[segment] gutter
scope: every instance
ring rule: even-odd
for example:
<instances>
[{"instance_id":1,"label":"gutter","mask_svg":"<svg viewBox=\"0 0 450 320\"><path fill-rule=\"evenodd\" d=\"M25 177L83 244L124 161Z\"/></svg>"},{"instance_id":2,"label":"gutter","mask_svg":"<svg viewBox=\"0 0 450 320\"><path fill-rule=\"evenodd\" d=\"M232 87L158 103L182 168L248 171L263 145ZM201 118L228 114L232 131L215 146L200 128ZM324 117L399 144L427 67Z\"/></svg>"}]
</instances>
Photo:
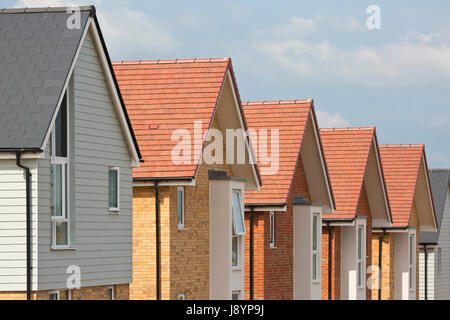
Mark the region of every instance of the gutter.
<instances>
[{"instance_id":1,"label":"gutter","mask_svg":"<svg viewBox=\"0 0 450 320\"><path fill-rule=\"evenodd\" d=\"M386 229L384 229L382 234L379 238L379 281L378 296L378 300L382 300L382 245L383 239L386 234Z\"/></svg>"},{"instance_id":2,"label":"gutter","mask_svg":"<svg viewBox=\"0 0 450 320\"><path fill-rule=\"evenodd\" d=\"M156 300L161 300L161 252L160 219L160 202L158 186L158 181L154 181L155 199L155 215L156 237Z\"/></svg>"},{"instance_id":3,"label":"gutter","mask_svg":"<svg viewBox=\"0 0 450 320\"><path fill-rule=\"evenodd\" d=\"M251 207L250 210L250 258L249 269L250 274L249 276L250 296L250 300L254 300L254 207Z\"/></svg>"},{"instance_id":4,"label":"gutter","mask_svg":"<svg viewBox=\"0 0 450 320\"><path fill-rule=\"evenodd\" d=\"M332 229L330 225L330 222L327 222L328 238L328 300L332 300L332 258L331 256L332 252L332 238L333 234L332 233Z\"/></svg>"},{"instance_id":5,"label":"gutter","mask_svg":"<svg viewBox=\"0 0 450 320\"><path fill-rule=\"evenodd\" d=\"M32 272L32 252L31 254L32 246L31 240L32 236L32 232L31 228L32 224L31 191L31 182L32 176L30 168L24 166L21 162L21 156L24 151L16 151L16 165L25 171L26 179L26 278L27 296L27 300L31 300Z\"/></svg>"}]
</instances>

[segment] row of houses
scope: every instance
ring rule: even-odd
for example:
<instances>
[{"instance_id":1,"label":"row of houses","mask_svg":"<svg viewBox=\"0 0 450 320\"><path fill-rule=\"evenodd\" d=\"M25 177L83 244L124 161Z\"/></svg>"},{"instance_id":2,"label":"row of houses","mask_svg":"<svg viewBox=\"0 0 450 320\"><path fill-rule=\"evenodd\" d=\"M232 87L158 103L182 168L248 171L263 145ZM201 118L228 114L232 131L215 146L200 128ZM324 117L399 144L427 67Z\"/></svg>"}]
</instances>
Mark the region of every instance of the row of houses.
<instances>
[{"instance_id":1,"label":"row of houses","mask_svg":"<svg viewBox=\"0 0 450 320\"><path fill-rule=\"evenodd\" d=\"M212 59L131 61L111 62L93 6L79 9L80 28L68 28L67 19L74 13L66 8L24 9L2 9L0 16L0 299L280 299L445 299L450 293L450 271L448 257L450 195L448 189L449 171L433 171L429 175L424 145L379 145L375 127L320 129L313 100L241 102L231 58Z\"/></svg>"}]
</instances>

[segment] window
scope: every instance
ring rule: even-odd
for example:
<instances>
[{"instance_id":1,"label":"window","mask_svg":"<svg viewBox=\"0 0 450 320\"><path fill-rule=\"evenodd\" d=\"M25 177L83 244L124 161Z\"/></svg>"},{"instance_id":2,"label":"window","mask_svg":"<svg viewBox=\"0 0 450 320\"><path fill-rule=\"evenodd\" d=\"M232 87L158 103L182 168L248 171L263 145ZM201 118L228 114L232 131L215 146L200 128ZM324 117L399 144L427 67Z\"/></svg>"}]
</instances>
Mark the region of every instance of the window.
<instances>
[{"instance_id":1,"label":"window","mask_svg":"<svg viewBox=\"0 0 450 320\"><path fill-rule=\"evenodd\" d=\"M241 247L242 235L245 235L245 229L241 198L240 195L240 191L234 190L232 194L232 215L233 219L232 250L232 268L240 268L240 255Z\"/></svg>"},{"instance_id":2,"label":"window","mask_svg":"<svg viewBox=\"0 0 450 320\"><path fill-rule=\"evenodd\" d=\"M71 300L71 291L66 289L62 290L54 290L49 292L49 300Z\"/></svg>"},{"instance_id":3,"label":"window","mask_svg":"<svg viewBox=\"0 0 450 320\"><path fill-rule=\"evenodd\" d=\"M358 226L357 233L357 278L358 288L362 288L364 284L365 266L365 262L364 264L365 258L365 250L364 246L365 240L364 242L365 235L364 230L364 226Z\"/></svg>"},{"instance_id":4,"label":"window","mask_svg":"<svg viewBox=\"0 0 450 320\"><path fill-rule=\"evenodd\" d=\"M239 257L240 237L236 235L233 235L232 238L232 267L234 268L238 268L239 266Z\"/></svg>"},{"instance_id":5,"label":"window","mask_svg":"<svg viewBox=\"0 0 450 320\"><path fill-rule=\"evenodd\" d=\"M181 293L177 295L177 300L185 300L185 294L183 293Z\"/></svg>"},{"instance_id":6,"label":"window","mask_svg":"<svg viewBox=\"0 0 450 320\"><path fill-rule=\"evenodd\" d=\"M319 214L313 214L312 231L312 280L314 281L318 281L319 279L319 253L318 249L319 245Z\"/></svg>"},{"instance_id":7,"label":"window","mask_svg":"<svg viewBox=\"0 0 450 320\"><path fill-rule=\"evenodd\" d=\"M179 230L184 229L184 187L178 187L177 196L178 197L177 204L178 224L178 228Z\"/></svg>"},{"instance_id":8,"label":"window","mask_svg":"<svg viewBox=\"0 0 450 320\"><path fill-rule=\"evenodd\" d=\"M66 92L57 115L51 137L51 153L52 197L52 248L64 248L69 246L69 191L69 170L68 125L68 101Z\"/></svg>"},{"instance_id":9,"label":"window","mask_svg":"<svg viewBox=\"0 0 450 320\"><path fill-rule=\"evenodd\" d=\"M233 291L232 294L232 300L240 300L240 291Z\"/></svg>"},{"instance_id":10,"label":"window","mask_svg":"<svg viewBox=\"0 0 450 320\"><path fill-rule=\"evenodd\" d=\"M415 240L415 235L413 234L409 236L409 289L414 291L415 287L416 276L415 271L415 264L416 258L415 249L416 245Z\"/></svg>"},{"instance_id":11,"label":"window","mask_svg":"<svg viewBox=\"0 0 450 320\"><path fill-rule=\"evenodd\" d=\"M245 235L245 231L244 218L242 210L242 205L241 201L240 192L238 191L233 191L232 198L232 204L233 222L234 234L237 235Z\"/></svg>"},{"instance_id":12,"label":"window","mask_svg":"<svg viewBox=\"0 0 450 320\"><path fill-rule=\"evenodd\" d=\"M275 248L275 216L274 212L270 212L270 248Z\"/></svg>"},{"instance_id":13,"label":"window","mask_svg":"<svg viewBox=\"0 0 450 320\"><path fill-rule=\"evenodd\" d=\"M108 289L107 287L106 296L106 300L114 300L114 287L109 287Z\"/></svg>"},{"instance_id":14,"label":"window","mask_svg":"<svg viewBox=\"0 0 450 320\"><path fill-rule=\"evenodd\" d=\"M442 255L441 248L438 248L437 257L437 272L440 273L441 271L441 263Z\"/></svg>"},{"instance_id":15,"label":"window","mask_svg":"<svg viewBox=\"0 0 450 320\"><path fill-rule=\"evenodd\" d=\"M58 292L56 291L51 291L49 294L49 300L58 300Z\"/></svg>"},{"instance_id":16,"label":"window","mask_svg":"<svg viewBox=\"0 0 450 320\"><path fill-rule=\"evenodd\" d=\"M119 212L120 192L120 170L118 167L114 167L109 169L109 211L112 212Z\"/></svg>"}]
</instances>

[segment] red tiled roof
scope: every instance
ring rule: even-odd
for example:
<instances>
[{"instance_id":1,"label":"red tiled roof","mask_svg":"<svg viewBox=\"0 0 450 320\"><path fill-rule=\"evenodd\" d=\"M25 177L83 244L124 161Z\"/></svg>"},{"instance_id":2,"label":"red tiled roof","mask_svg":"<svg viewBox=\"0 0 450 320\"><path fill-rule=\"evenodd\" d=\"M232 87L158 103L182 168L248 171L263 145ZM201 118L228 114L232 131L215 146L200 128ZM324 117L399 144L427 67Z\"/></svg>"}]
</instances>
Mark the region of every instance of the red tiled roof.
<instances>
[{"instance_id":1,"label":"red tiled roof","mask_svg":"<svg viewBox=\"0 0 450 320\"><path fill-rule=\"evenodd\" d=\"M424 150L424 145L380 145L380 154L384 171L387 188L391 206L394 227L407 226L409 225L413 202L417 181L421 161Z\"/></svg>"},{"instance_id":2,"label":"red tiled roof","mask_svg":"<svg viewBox=\"0 0 450 320\"><path fill-rule=\"evenodd\" d=\"M195 176L202 148L196 146L192 152L194 159L190 164L175 165L170 156L173 149L179 141L172 141L171 137L174 130L179 129L187 129L194 140L194 121L202 121L202 137L210 127L227 71L232 69L230 57L216 59L201 59L138 61L125 61L113 63L114 70L145 162L138 168L133 171L133 178L183 178Z\"/></svg>"},{"instance_id":3,"label":"red tiled roof","mask_svg":"<svg viewBox=\"0 0 450 320\"><path fill-rule=\"evenodd\" d=\"M320 130L326 160L327 162L332 188L335 196L336 206L336 210L334 214L330 215L324 215L324 218L330 218L351 219L355 217L357 207L363 185L364 177L370 149L375 132L375 127L368 128L354 128L322 129Z\"/></svg>"},{"instance_id":4,"label":"red tiled roof","mask_svg":"<svg viewBox=\"0 0 450 320\"><path fill-rule=\"evenodd\" d=\"M251 102L243 103L245 114L247 120L248 128L256 130L259 137L259 129L267 129L267 152L270 158L271 146L271 129L279 129L279 169L276 175L262 175L263 184L260 191L246 191L245 196L245 200L246 204L266 204L270 205L279 204L286 204L296 166L300 153L305 128L309 114L313 105L313 100L289 100L285 101ZM258 158L259 169L270 166L268 165L263 165ZM252 141L256 150L256 141Z\"/></svg>"}]
</instances>

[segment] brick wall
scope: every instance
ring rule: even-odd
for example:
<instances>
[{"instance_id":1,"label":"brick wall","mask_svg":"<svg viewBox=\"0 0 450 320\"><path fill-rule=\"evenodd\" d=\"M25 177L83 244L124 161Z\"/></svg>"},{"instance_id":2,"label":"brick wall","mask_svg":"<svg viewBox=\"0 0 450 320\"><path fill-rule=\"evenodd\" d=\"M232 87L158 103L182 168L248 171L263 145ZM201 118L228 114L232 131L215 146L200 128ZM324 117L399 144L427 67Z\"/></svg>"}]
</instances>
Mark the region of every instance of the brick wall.
<instances>
[{"instance_id":1,"label":"brick wall","mask_svg":"<svg viewBox=\"0 0 450 320\"><path fill-rule=\"evenodd\" d=\"M110 286L98 286L96 287L85 287L78 289L71 290L71 300L107 300L107 291ZM116 285L112 286L114 289L114 300L129 300L129 287L128 283L123 285ZM26 300L26 292L0 292L0 300ZM48 300L50 291L36 291L32 293L32 300Z\"/></svg>"},{"instance_id":2,"label":"brick wall","mask_svg":"<svg viewBox=\"0 0 450 320\"><path fill-rule=\"evenodd\" d=\"M341 227L331 227L332 237L331 251L332 253L332 274L331 278L332 284L331 300L340 300L341 292L340 293L341 287ZM329 272L328 260L329 254L329 236L327 227L323 227L322 232L322 300L328 300L328 288L329 280L328 282Z\"/></svg>"},{"instance_id":3,"label":"brick wall","mask_svg":"<svg viewBox=\"0 0 450 320\"><path fill-rule=\"evenodd\" d=\"M300 157L293 178L286 212L275 212L275 248L270 248L270 221L269 212L259 212L255 214L255 227L254 231L255 235L254 250L255 255L254 260L254 281L255 299L275 300L289 300L293 299L293 209L292 200L293 196L305 196L310 202L310 197L304 172L303 164ZM247 300L249 297L249 233L245 238L245 287L246 289L245 296ZM250 216L247 212L245 219L247 230L250 230L249 223Z\"/></svg>"},{"instance_id":4,"label":"brick wall","mask_svg":"<svg viewBox=\"0 0 450 320\"><path fill-rule=\"evenodd\" d=\"M394 279L395 275L394 262L394 233L386 233L383 238L382 247L381 287L382 290L381 295L382 300L394 300ZM379 265L379 238L382 233L372 234L372 260L374 265ZM378 300L378 289L374 289L371 294L372 300Z\"/></svg>"},{"instance_id":5,"label":"brick wall","mask_svg":"<svg viewBox=\"0 0 450 320\"><path fill-rule=\"evenodd\" d=\"M177 201L177 186L159 187L161 215L161 296L163 300L176 299L179 294L184 294L187 300L202 300L209 299L210 261L210 224L209 185L208 170L215 170L226 171L228 175L233 176L230 165L224 164L216 164L212 165L200 164L197 174L195 186L185 186L185 230L178 230ZM154 187L135 187L133 198L133 281L130 288L131 300L156 299L156 248ZM215 117L212 128L220 129L219 123ZM224 149L224 161L226 158L226 153Z\"/></svg>"}]
</instances>

